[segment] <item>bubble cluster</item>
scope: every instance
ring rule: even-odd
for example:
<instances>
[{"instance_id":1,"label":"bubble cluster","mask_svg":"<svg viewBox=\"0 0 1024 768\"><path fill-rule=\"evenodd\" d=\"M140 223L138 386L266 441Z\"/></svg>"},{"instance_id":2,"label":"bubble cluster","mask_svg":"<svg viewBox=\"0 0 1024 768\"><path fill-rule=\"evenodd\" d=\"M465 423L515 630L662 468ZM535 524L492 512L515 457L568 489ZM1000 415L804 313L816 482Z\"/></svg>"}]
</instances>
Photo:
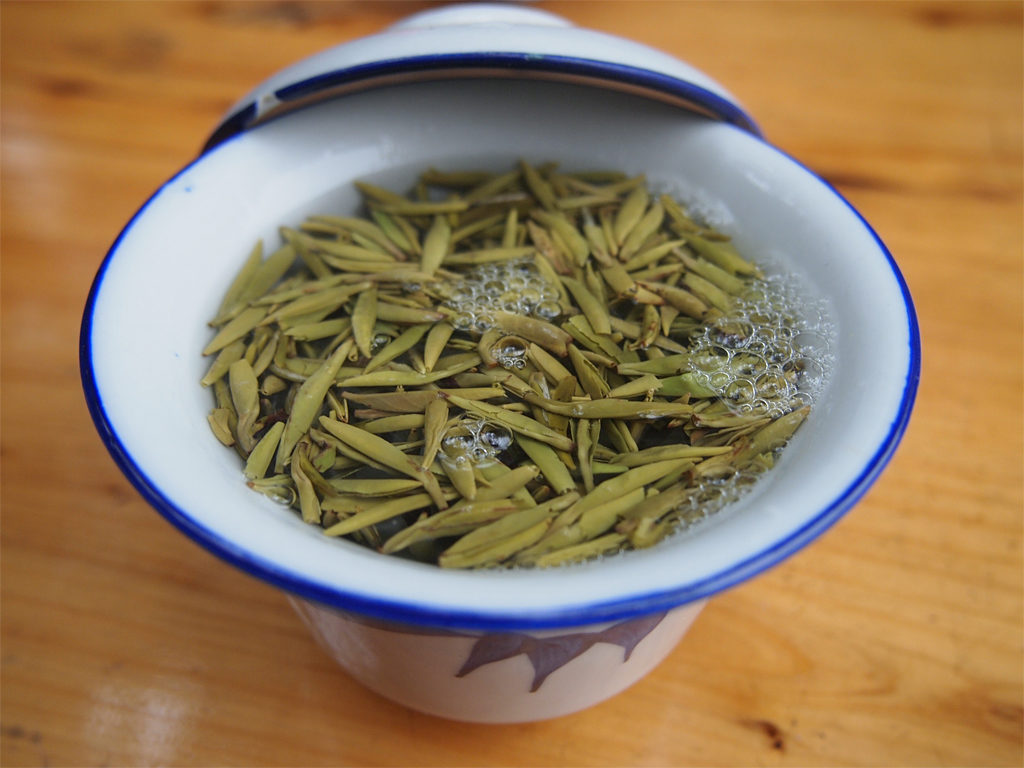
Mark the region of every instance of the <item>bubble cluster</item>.
<instances>
[{"instance_id":1,"label":"bubble cluster","mask_svg":"<svg viewBox=\"0 0 1024 768\"><path fill-rule=\"evenodd\" d=\"M552 321L561 313L559 290L538 273L531 260L521 259L476 266L443 287L445 304L455 311L451 321L456 330L483 332L496 326L494 311L503 311Z\"/></svg>"},{"instance_id":2,"label":"bubble cluster","mask_svg":"<svg viewBox=\"0 0 1024 768\"><path fill-rule=\"evenodd\" d=\"M751 491L762 474L763 468L753 466L743 470L732 470L719 476L703 477L696 480L691 490L676 511L679 521L680 530L716 514L726 507L738 501Z\"/></svg>"},{"instance_id":3,"label":"bubble cluster","mask_svg":"<svg viewBox=\"0 0 1024 768\"><path fill-rule=\"evenodd\" d=\"M376 333L372 339L371 344L371 352L375 353L381 350L391 341L391 337L383 333Z\"/></svg>"},{"instance_id":4,"label":"bubble cluster","mask_svg":"<svg viewBox=\"0 0 1024 768\"><path fill-rule=\"evenodd\" d=\"M795 285L779 278L769 277L737 301L729 315L710 322L691 343L690 365L698 380L713 390L737 413L762 413L771 417L777 417L805 404L811 404L823 389L832 366L832 347L833 329L822 304L808 301Z\"/></svg>"},{"instance_id":5,"label":"bubble cluster","mask_svg":"<svg viewBox=\"0 0 1024 768\"><path fill-rule=\"evenodd\" d=\"M465 417L449 428L443 437L441 443L441 449L446 459L455 463L470 462L477 464L484 463L495 458L499 454L511 447L513 440L512 434L507 428L479 418Z\"/></svg>"},{"instance_id":6,"label":"bubble cluster","mask_svg":"<svg viewBox=\"0 0 1024 768\"><path fill-rule=\"evenodd\" d=\"M490 353L498 364L507 370L520 369L525 369L529 346L527 342L516 336L509 335L501 338L490 348Z\"/></svg>"}]
</instances>

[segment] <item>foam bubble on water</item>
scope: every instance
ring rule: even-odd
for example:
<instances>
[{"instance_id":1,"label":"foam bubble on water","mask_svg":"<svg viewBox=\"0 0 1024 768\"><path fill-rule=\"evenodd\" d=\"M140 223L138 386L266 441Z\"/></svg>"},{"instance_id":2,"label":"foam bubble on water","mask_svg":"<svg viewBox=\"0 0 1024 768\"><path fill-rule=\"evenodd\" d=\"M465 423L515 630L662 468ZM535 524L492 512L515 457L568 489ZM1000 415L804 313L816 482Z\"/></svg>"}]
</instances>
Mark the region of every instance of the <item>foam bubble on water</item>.
<instances>
[{"instance_id":1,"label":"foam bubble on water","mask_svg":"<svg viewBox=\"0 0 1024 768\"><path fill-rule=\"evenodd\" d=\"M477 417L466 416L450 427L441 440L441 449L446 459L455 463L462 463L468 461L474 464L485 463L494 459L501 453L511 447L513 440L511 432L502 426Z\"/></svg>"},{"instance_id":2,"label":"foam bubble on water","mask_svg":"<svg viewBox=\"0 0 1024 768\"><path fill-rule=\"evenodd\" d=\"M731 409L738 413L759 412L774 418L815 400L824 388L833 362L833 329L823 302L810 301L793 280L775 276L767 278L736 301L728 315L712 321L693 340L690 353L691 369L699 381L716 392Z\"/></svg>"},{"instance_id":3,"label":"foam bubble on water","mask_svg":"<svg viewBox=\"0 0 1024 768\"><path fill-rule=\"evenodd\" d=\"M494 311L502 311L551 321L562 312L558 304L559 292L537 270L532 261L527 258L479 265L468 270L441 288L445 305L457 312L452 321L457 330L484 332L496 326Z\"/></svg>"},{"instance_id":4,"label":"foam bubble on water","mask_svg":"<svg viewBox=\"0 0 1024 768\"><path fill-rule=\"evenodd\" d=\"M383 333L379 333L373 336L371 343L371 352L375 353L379 351L391 341L391 337Z\"/></svg>"},{"instance_id":5,"label":"foam bubble on water","mask_svg":"<svg viewBox=\"0 0 1024 768\"><path fill-rule=\"evenodd\" d=\"M519 369L525 369L528 350L528 344L517 336L504 336L492 345L490 351L495 360L499 365L507 370Z\"/></svg>"}]
</instances>

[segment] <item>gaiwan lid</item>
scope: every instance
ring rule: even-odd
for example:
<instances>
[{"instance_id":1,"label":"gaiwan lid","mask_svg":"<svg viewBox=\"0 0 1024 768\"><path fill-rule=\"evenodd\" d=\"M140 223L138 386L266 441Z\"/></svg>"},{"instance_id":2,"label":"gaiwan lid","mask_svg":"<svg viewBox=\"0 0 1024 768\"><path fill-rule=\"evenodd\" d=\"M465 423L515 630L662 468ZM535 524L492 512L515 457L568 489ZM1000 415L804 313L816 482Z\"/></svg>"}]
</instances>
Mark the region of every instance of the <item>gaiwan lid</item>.
<instances>
[{"instance_id":1,"label":"gaiwan lid","mask_svg":"<svg viewBox=\"0 0 1024 768\"><path fill-rule=\"evenodd\" d=\"M545 80L587 85L635 94L670 104L760 135L757 125L729 92L697 68L656 49L613 35L577 27L562 17L540 10L513 5L471 3L448 6L412 15L379 33L334 46L275 73L233 106L205 143L204 152L235 135L297 109L348 94L394 84L434 80L468 78L504 78Z\"/></svg>"}]
</instances>

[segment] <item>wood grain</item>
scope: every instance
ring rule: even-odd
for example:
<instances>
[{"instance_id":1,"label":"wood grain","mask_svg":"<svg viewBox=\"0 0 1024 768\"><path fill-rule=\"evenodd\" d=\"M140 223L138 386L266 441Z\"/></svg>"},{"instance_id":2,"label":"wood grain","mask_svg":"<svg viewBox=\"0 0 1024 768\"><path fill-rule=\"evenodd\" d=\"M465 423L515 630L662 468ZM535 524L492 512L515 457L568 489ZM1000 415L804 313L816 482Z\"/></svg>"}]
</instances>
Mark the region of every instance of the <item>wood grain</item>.
<instances>
[{"instance_id":1,"label":"wood grain","mask_svg":"<svg viewBox=\"0 0 1024 768\"><path fill-rule=\"evenodd\" d=\"M711 73L744 103L772 141L835 184L876 228L903 270L919 311L925 360L918 406L904 442L881 480L851 514L804 553L712 601L685 640L653 674L619 697L578 715L540 724L499 727L457 725L407 711L360 688L320 652L278 592L207 555L151 511L116 469L91 425L79 384L76 339L89 284L107 248L141 202L194 155L210 128L233 101L270 73L319 49L375 31L425 4L336 2L4 2L0 6L2 38L2 683L0 761L3 765L682 765L1021 766L1022 755L1022 90L1022 14L1019 2L537 2L578 23L660 47Z\"/></svg>"}]
</instances>

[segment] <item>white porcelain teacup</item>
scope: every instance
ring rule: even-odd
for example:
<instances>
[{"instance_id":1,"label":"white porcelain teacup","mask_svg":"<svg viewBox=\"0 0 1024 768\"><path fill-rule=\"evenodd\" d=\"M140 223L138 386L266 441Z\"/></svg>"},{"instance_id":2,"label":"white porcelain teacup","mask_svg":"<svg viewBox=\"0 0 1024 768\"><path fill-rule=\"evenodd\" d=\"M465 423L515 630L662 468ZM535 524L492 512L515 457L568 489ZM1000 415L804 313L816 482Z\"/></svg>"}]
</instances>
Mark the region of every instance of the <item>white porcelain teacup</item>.
<instances>
[{"instance_id":1,"label":"white porcelain teacup","mask_svg":"<svg viewBox=\"0 0 1024 768\"><path fill-rule=\"evenodd\" d=\"M230 563L283 589L321 644L356 678L382 694L417 709L457 719L502 722L547 718L582 709L622 690L650 671L673 648L708 598L786 559L826 530L864 494L892 455L909 418L918 376L919 345L912 303L891 255L856 211L822 180L759 137L745 113L709 80L678 70L644 70L639 60L589 70L584 54L562 55L552 71L516 69L514 57L490 62L505 72L444 70L443 76L398 77L392 48L391 69L368 79L333 77L330 95L274 112L281 81L243 101L201 156L164 185L126 226L101 267L86 309L81 338L83 379L95 422L117 463L145 498L183 532ZM773 471L729 510L648 550L563 568L454 572L384 555L323 534L244 485L237 456L217 442L206 425L211 395L200 386L210 320L227 285L257 238L276 243L279 227L313 213L354 211L358 199L350 182L366 178L401 188L425 167L504 169L520 158L646 174L650 186L676 194L732 236L742 252L774 269L798 275L811 297L826 303L834 329L834 364L829 384ZM495 20L484 13L482 24L528 42L530 24L541 22L551 46L562 36L584 48L589 33L537 16ZM435 28L429 16L381 35L390 47ZM369 72L382 52L357 41L364 63L342 64ZM668 93L675 84L705 105L697 113ZM596 76L623 77L616 88ZM264 120L250 104L267 107Z\"/></svg>"}]
</instances>

